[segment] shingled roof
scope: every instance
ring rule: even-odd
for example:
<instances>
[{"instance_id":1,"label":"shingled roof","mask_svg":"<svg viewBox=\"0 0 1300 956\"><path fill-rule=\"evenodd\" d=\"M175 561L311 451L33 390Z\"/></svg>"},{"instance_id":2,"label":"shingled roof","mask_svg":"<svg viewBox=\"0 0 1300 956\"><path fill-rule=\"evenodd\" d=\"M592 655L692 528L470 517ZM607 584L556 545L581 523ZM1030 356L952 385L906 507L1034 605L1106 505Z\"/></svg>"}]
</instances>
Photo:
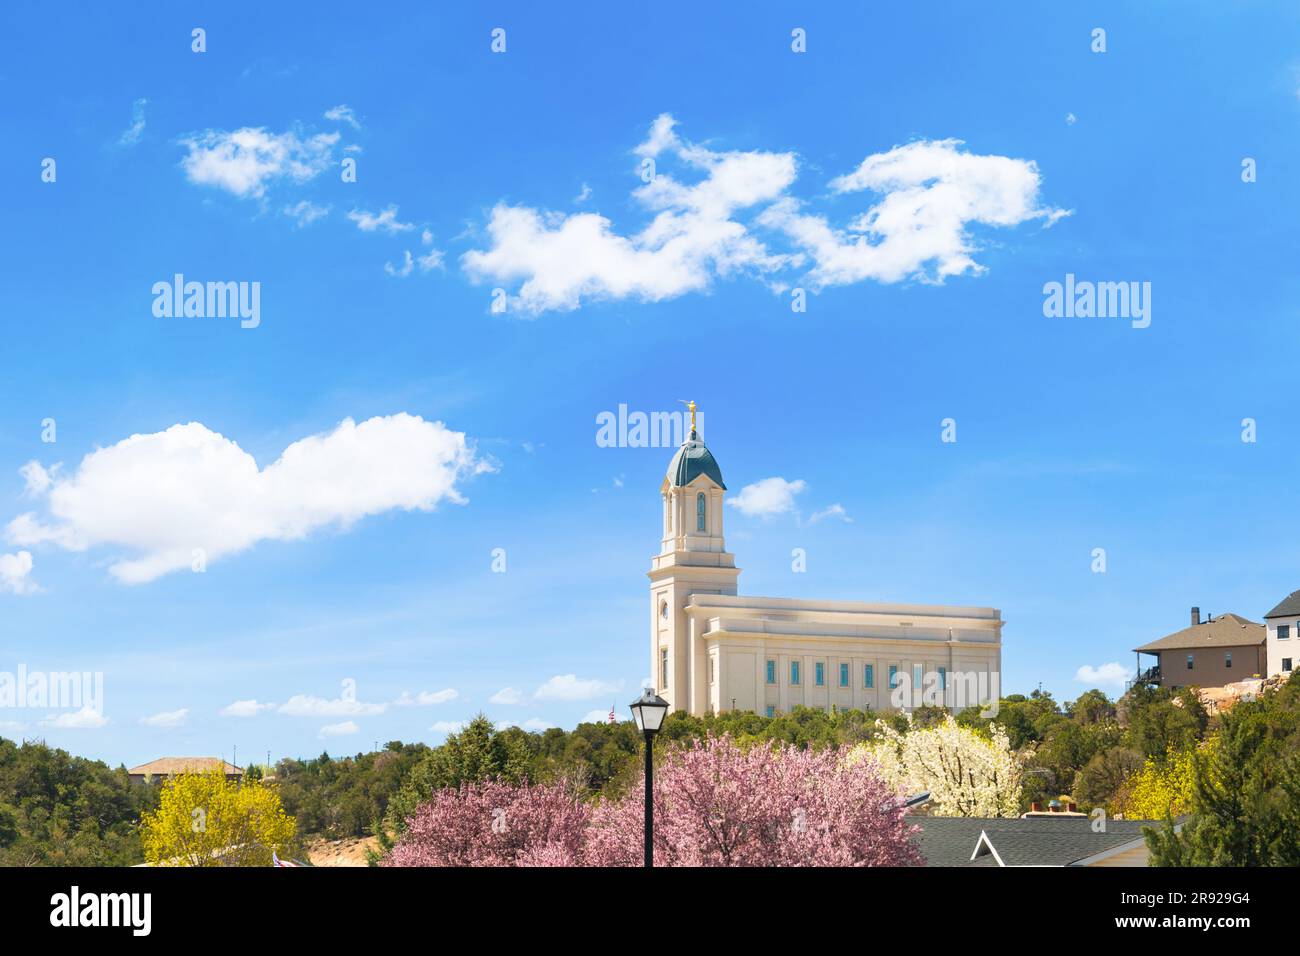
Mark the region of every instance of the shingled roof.
<instances>
[{"instance_id":1,"label":"shingled roof","mask_svg":"<svg viewBox=\"0 0 1300 956\"><path fill-rule=\"evenodd\" d=\"M1078 864L1100 854L1109 854L1140 846L1143 840L1142 827L1160 826L1160 822L1136 820L1107 820L1104 832L1095 832L1092 818L1084 816L1022 818L982 818L914 817L908 820L923 828L916 842L928 866L1063 866Z\"/></svg>"},{"instance_id":2,"label":"shingled roof","mask_svg":"<svg viewBox=\"0 0 1300 956\"><path fill-rule=\"evenodd\" d=\"M207 773L224 765L224 772L228 775L242 775L244 770L219 758L205 757L163 757L130 769L127 774L134 775L165 776L184 773Z\"/></svg>"},{"instance_id":3,"label":"shingled roof","mask_svg":"<svg viewBox=\"0 0 1300 956\"><path fill-rule=\"evenodd\" d=\"M1259 645L1265 641L1266 635L1265 626L1228 612L1218 617L1184 629L1134 649L1137 652L1153 653L1158 651Z\"/></svg>"},{"instance_id":4,"label":"shingled roof","mask_svg":"<svg viewBox=\"0 0 1300 956\"><path fill-rule=\"evenodd\" d=\"M1274 617L1295 616L1300 615L1300 591L1294 591L1264 616L1266 620Z\"/></svg>"}]
</instances>

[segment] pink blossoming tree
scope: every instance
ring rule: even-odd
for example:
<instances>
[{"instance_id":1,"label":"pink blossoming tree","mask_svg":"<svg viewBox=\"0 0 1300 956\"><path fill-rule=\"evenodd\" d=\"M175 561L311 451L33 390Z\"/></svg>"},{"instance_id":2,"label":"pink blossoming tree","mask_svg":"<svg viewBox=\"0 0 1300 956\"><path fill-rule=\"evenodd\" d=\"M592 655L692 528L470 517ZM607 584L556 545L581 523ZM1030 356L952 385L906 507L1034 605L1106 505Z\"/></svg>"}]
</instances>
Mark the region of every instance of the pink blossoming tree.
<instances>
[{"instance_id":1,"label":"pink blossoming tree","mask_svg":"<svg viewBox=\"0 0 1300 956\"><path fill-rule=\"evenodd\" d=\"M431 799L418 807L408 822L408 829L382 864L389 866L564 866L579 864L592 808L569 793L564 783L544 786L526 784L517 786L498 780L486 780L480 783L435 791Z\"/></svg>"},{"instance_id":2,"label":"pink blossoming tree","mask_svg":"<svg viewBox=\"0 0 1300 956\"><path fill-rule=\"evenodd\" d=\"M670 753L655 775L655 864L671 866L895 866L921 863L897 793L884 782L870 762L844 766L835 750L809 751L790 746L758 745L743 750L728 736L697 741L692 746ZM642 861L643 819L642 789L622 801L597 807L587 842L586 861L593 865L640 865Z\"/></svg>"},{"instance_id":3,"label":"pink blossoming tree","mask_svg":"<svg viewBox=\"0 0 1300 956\"><path fill-rule=\"evenodd\" d=\"M893 866L920 863L899 797L868 759L846 764L836 750L808 751L785 745L756 745L744 750L726 735L669 752L655 774L655 864L662 866ZM572 797L563 786L516 786L491 781L438 792L417 810L407 832L384 863L395 866L473 865L478 866L640 866L642 861L643 787L635 787L625 799L589 806Z\"/></svg>"}]
</instances>

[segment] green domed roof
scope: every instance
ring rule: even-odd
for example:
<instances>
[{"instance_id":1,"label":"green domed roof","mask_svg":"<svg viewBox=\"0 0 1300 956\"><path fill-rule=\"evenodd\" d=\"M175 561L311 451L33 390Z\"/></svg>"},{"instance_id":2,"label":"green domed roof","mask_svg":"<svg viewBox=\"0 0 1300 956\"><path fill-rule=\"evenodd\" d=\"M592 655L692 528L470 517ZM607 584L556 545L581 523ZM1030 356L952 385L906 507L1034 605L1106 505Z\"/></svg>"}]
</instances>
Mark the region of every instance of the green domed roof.
<instances>
[{"instance_id":1,"label":"green domed roof","mask_svg":"<svg viewBox=\"0 0 1300 956\"><path fill-rule=\"evenodd\" d=\"M693 430L690 439L679 448L668 467L666 477L672 486L685 486L701 475L707 476L721 488L726 491L718 462Z\"/></svg>"}]
</instances>

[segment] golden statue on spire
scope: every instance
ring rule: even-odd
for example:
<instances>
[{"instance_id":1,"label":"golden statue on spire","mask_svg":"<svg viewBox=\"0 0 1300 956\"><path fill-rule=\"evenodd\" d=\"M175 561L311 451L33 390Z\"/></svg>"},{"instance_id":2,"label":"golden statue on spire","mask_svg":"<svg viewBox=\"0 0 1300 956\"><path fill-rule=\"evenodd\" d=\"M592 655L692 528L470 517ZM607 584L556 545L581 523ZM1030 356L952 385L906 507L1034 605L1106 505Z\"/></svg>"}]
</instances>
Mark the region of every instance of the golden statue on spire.
<instances>
[{"instance_id":1,"label":"golden statue on spire","mask_svg":"<svg viewBox=\"0 0 1300 956\"><path fill-rule=\"evenodd\" d=\"M696 414L697 404L692 400L680 400L678 401L686 405L690 413L691 418L690 425L691 438L696 437Z\"/></svg>"}]
</instances>

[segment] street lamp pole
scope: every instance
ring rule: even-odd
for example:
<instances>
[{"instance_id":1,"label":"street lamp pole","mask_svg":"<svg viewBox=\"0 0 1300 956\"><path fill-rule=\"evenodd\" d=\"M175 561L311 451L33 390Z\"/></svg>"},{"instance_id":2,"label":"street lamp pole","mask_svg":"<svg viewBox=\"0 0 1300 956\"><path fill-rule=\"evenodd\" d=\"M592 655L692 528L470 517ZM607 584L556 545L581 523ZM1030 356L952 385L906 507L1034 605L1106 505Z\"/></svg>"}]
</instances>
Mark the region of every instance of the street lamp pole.
<instances>
[{"instance_id":1,"label":"street lamp pole","mask_svg":"<svg viewBox=\"0 0 1300 956\"><path fill-rule=\"evenodd\" d=\"M645 739L644 758L645 762L644 827L644 867L649 868L653 867L653 764L653 733L646 732Z\"/></svg>"},{"instance_id":2,"label":"street lamp pole","mask_svg":"<svg viewBox=\"0 0 1300 956\"><path fill-rule=\"evenodd\" d=\"M669 706L668 702L656 695L653 689L647 688L639 698L630 704L636 725L643 733L645 742L644 867L653 868L653 739L660 729Z\"/></svg>"}]
</instances>

